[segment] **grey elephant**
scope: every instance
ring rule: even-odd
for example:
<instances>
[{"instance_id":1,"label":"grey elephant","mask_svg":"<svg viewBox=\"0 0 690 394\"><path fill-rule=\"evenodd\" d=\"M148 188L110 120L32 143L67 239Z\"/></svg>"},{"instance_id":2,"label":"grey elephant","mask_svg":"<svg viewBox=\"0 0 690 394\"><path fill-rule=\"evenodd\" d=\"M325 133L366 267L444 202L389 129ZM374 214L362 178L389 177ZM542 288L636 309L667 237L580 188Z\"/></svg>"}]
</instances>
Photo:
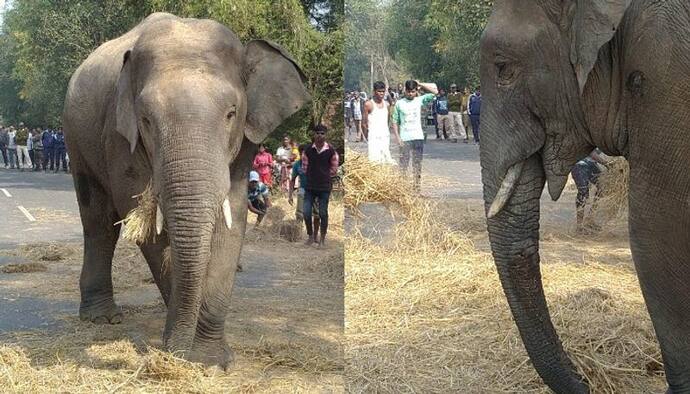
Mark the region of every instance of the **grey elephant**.
<instances>
[{"instance_id":1,"label":"grey elephant","mask_svg":"<svg viewBox=\"0 0 690 394\"><path fill-rule=\"evenodd\" d=\"M163 338L165 348L190 360L227 368L232 358L224 333L226 315L245 230L247 210L247 176L256 144L311 99L304 86L305 77L290 56L277 45L259 40L243 45L233 32L215 21L178 18L169 14L156 13L151 15L126 34L100 46L80 66L72 76L66 97L63 120L84 234L84 258L80 281L81 301L79 314L82 319L100 323L118 323L123 316L114 301L111 274L112 257L120 230L118 222L138 203L131 197L140 194L149 183L156 202L156 235L139 245L168 309ZM164 250L169 247L170 265L164 270Z\"/></svg>"},{"instance_id":2,"label":"grey elephant","mask_svg":"<svg viewBox=\"0 0 690 394\"><path fill-rule=\"evenodd\" d=\"M630 163L629 222L631 250L642 292L659 341L670 393L690 393L690 150L690 4L685 0L522 0L497 0L481 40L481 80L484 99L480 156L491 247L505 295L533 365L546 384L558 393L581 393L590 390L565 353L552 324L543 293L539 264L539 200L546 182L552 199L559 198L572 165L596 146L608 154L625 156Z\"/></svg>"}]
</instances>

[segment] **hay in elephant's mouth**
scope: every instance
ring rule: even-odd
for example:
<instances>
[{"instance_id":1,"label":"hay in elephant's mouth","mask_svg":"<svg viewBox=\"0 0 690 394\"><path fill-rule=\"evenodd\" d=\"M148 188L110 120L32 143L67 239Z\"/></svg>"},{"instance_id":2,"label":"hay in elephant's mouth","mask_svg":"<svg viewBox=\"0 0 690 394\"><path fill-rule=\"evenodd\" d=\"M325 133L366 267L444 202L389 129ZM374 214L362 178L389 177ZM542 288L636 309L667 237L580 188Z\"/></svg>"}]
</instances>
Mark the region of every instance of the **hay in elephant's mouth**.
<instances>
[{"instance_id":1,"label":"hay in elephant's mouth","mask_svg":"<svg viewBox=\"0 0 690 394\"><path fill-rule=\"evenodd\" d=\"M153 238L155 233L156 220L157 200L153 194L151 183L149 183L141 194L134 196L137 200L138 205L126 215L124 219L117 223L123 224L122 235L124 239L130 240L138 244L141 244Z\"/></svg>"},{"instance_id":2,"label":"hay in elephant's mouth","mask_svg":"<svg viewBox=\"0 0 690 394\"><path fill-rule=\"evenodd\" d=\"M607 166L607 171L602 174L599 178L599 186L602 190L602 196L593 207L590 214L606 221L620 218L627 215L628 211L628 193L630 172L628 163L626 159L622 157L615 157Z\"/></svg>"},{"instance_id":3,"label":"hay in elephant's mouth","mask_svg":"<svg viewBox=\"0 0 690 394\"><path fill-rule=\"evenodd\" d=\"M408 220L399 223L394 242L382 245L374 244L354 231L346 237L346 308L345 353L347 364L347 390L353 392L550 392L531 365L508 307L490 253L477 250L465 233L472 232L477 220L475 210L441 211L434 205L425 205L400 185L395 173L382 174L384 170L349 152L347 156L347 201L352 209L362 202L379 201L397 204ZM582 375L589 381L592 392L662 392L665 388L659 349L630 258L612 265L603 254L592 253L584 263L565 260L542 265L544 287L553 322L567 352ZM452 214L457 218L453 231L436 219Z\"/></svg>"}]
</instances>

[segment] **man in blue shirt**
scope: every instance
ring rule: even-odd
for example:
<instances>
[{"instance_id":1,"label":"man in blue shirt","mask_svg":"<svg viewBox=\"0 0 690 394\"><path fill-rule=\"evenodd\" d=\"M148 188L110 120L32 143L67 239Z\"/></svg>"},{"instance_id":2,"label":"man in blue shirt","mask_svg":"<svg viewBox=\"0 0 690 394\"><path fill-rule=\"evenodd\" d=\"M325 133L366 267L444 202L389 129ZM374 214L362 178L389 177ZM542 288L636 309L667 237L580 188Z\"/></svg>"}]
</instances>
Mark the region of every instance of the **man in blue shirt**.
<instances>
[{"instance_id":1,"label":"man in blue shirt","mask_svg":"<svg viewBox=\"0 0 690 394\"><path fill-rule=\"evenodd\" d=\"M481 96L480 87L477 87L475 93L469 97L468 106L468 113L472 127L475 144L477 146L480 142L480 123L481 101Z\"/></svg>"}]
</instances>

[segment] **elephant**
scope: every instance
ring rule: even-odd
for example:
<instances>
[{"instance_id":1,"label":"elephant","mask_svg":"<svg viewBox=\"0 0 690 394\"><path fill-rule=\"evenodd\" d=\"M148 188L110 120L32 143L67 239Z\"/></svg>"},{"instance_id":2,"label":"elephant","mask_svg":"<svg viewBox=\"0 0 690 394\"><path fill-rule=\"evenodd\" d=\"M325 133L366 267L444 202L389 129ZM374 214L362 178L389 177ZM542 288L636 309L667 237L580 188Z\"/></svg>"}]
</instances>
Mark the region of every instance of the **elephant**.
<instances>
[{"instance_id":1,"label":"elephant","mask_svg":"<svg viewBox=\"0 0 690 394\"><path fill-rule=\"evenodd\" d=\"M547 386L559 393L588 393L590 385L576 372L552 325L541 282L539 248L540 198L546 184L551 198L557 201L565 185L571 166L597 146L609 155L624 156L630 164L629 199L629 229L631 252L641 289L661 349L669 392L690 393L690 176L687 170L690 159L690 4L686 0L496 0L480 41L480 79L484 96L480 157L487 227L495 263L507 301L532 364Z\"/></svg>"},{"instance_id":2,"label":"elephant","mask_svg":"<svg viewBox=\"0 0 690 394\"><path fill-rule=\"evenodd\" d=\"M111 274L112 258L121 227L118 222L138 204L132 197L141 193L149 185L156 202L156 234L139 245L167 308L163 339L165 349L189 360L227 369L233 359L224 330L234 278L244 238L247 213L247 177L256 147L271 132L310 100L305 75L289 54L276 44L262 40L253 40L244 45L230 29L212 20L183 19L165 12L150 15L125 34L98 47L73 73L66 94L63 121L84 236L83 265L79 282L81 297L79 315L82 320L107 324L121 323L122 313L114 300Z\"/></svg>"}]
</instances>

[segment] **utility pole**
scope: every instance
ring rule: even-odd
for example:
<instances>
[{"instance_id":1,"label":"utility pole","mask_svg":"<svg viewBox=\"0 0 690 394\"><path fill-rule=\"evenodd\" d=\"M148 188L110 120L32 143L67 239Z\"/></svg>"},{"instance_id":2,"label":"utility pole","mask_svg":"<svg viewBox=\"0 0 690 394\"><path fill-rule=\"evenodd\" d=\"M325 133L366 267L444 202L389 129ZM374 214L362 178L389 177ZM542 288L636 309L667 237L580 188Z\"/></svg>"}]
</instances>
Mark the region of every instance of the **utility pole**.
<instances>
[{"instance_id":1,"label":"utility pole","mask_svg":"<svg viewBox=\"0 0 690 394\"><path fill-rule=\"evenodd\" d=\"M369 89L367 93L368 95L372 93L369 92L373 92L374 76L374 57L372 52L370 55L370 82Z\"/></svg>"}]
</instances>

